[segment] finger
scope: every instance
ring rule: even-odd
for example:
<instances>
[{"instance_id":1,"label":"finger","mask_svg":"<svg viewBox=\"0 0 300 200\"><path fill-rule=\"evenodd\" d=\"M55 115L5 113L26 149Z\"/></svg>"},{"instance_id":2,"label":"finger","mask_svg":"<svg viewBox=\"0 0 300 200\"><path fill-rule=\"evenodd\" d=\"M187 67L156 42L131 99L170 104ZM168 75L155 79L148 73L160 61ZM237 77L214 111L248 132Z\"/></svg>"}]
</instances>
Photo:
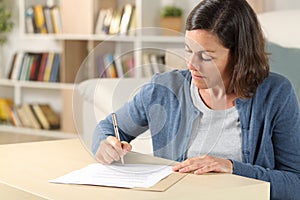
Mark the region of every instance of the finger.
<instances>
[{"instance_id":1,"label":"finger","mask_svg":"<svg viewBox=\"0 0 300 200\"><path fill-rule=\"evenodd\" d=\"M197 159L198 160L194 160L194 162L190 162L190 165L188 165L179 169L178 171L181 173L185 173L194 172L194 171L199 169L200 168L201 168L206 165L206 161L205 160Z\"/></svg>"},{"instance_id":2,"label":"finger","mask_svg":"<svg viewBox=\"0 0 300 200\"><path fill-rule=\"evenodd\" d=\"M95 155L97 161L102 164L110 164L113 160L110 158L109 157L106 152L105 149L105 144L102 143L96 153L96 157Z\"/></svg>"},{"instance_id":3,"label":"finger","mask_svg":"<svg viewBox=\"0 0 300 200\"><path fill-rule=\"evenodd\" d=\"M110 160L111 160L111 159L116 161L120 160L120 157L122 156L120 156L118 151L109 143L107 144L105 144L103 151L104 149L104 155L108 156L104 158L106 158Z\"/></svg>"},{"instance_id":4,"label":"finger","mask_svg":"<svg viewBox=\"0 0 300 200\"><path fill-rule=\"evenodd\" d=\"M132 145L125 141L123 141L121 142L123 151L127 152L126 153L131 151L132 149Z\"/></svg>"},{"instance_id":5,"label":"finger","mask_svg":"<svg viewBox=\"0 0 300 200\"><path fill-rule=\"evenodd\" d=\"M219 164L216 162L212 162L214 163L209 163L211 164L207 165L204 166L199 169L195 170L194 174L199 175L210 172L214 172L219 171Z\"/></svg>"},{"instance_id":6,"label":"finger","mask_svg":"<svg viewBox=\"0 0 300 200\"><path fill-rule=\"evenodd\" d=\"M111 136L108 136L110 137L106 137L108 138L106 139L109 144L113 147L118 154L119 156L123 156L124 154L122 147L122 145L120 141L115 137Z\"/></svg>"},{"instance_id":7,"label":"finger","mask_svg":"<svg viewBox=\"0 0 300 200\"><path fill-rule=\"evenodd\" d=\"M195 158L190 158L176 165L172 168L174 172L175 171L180 171L182 169L191 165L195 162Z\"/></svg>"},{"instance_id":8,"label":"finger","mask_svg":"<svg viewBox=\"0 0 300 200\"><path fill-rule=\"evenodd\" d=\"M114 160L111 156L110 154L109 154L104 150L102 154L102 159L103 157L104 164L111 164Z\"/></svg>"}]
</instances>

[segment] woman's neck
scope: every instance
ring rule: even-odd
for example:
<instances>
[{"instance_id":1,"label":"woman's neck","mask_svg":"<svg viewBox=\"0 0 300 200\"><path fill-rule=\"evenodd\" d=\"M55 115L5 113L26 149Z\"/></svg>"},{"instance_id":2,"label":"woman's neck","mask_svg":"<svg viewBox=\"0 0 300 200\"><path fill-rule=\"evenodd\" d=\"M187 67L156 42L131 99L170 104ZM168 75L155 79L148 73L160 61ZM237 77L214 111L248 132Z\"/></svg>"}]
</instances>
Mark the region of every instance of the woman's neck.
<instances>
[{"instance_id":1,"label":"woman's neck","mask_svg":"<svg viewBox=\"0 0 300 200\"><path fill-rule=\"evenodd\" d=\"M225 94L227 93L223 91L225 90L215 89L217 88L213 89L212 88L208 89L199 89L199 94L203 101L210 109L217 110L225 110L235 106L235 100L238 98L236 94L232 93L233 94Z\"/></svg>"}]
</instances>

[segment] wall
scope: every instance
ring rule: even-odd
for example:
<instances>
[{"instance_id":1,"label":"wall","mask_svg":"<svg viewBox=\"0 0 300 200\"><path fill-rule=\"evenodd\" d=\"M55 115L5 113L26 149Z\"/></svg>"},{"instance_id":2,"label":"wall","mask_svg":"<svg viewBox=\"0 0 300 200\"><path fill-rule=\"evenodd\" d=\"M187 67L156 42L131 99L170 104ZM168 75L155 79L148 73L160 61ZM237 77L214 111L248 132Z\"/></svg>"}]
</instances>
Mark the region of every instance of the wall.
<instances>
[{"instance_id":1,"label":"wall","mask_svg":"<svg viewBox=\"0 0 300 200\"><path fill-rule=\"evenodd\" d=\"M268 11L280 10L291 9L300 9L300 1L296 0L265 0L265 10Z\"/></svg>"}]
</instances>

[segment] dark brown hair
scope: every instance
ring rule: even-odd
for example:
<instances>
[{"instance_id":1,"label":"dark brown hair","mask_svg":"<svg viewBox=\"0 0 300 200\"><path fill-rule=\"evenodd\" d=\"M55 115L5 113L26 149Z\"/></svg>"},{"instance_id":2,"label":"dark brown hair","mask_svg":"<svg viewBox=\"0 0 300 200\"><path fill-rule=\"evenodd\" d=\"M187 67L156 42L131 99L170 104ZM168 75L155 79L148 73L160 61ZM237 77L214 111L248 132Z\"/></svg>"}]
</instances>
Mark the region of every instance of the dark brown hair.
<instances>
[{"instance_id":1,"label":"dark brown hair","mask_svg":"<svg viewBox=\"0 0 300 200\"><path fill-rule=\"evenodd\" d=\"M187 31L200 29L208 31L216 35L219 39L224 47L230 50L229 62L227 66L229 70L230 68L231 80L227 89L226 87L227 93L236 93L239 97L248 98L255 94L255 92L258 86L269 73L269 66L267 54L265 51L265 42L259 22L254 11L245 0L203 0L192 10L187 19L186 24L186 29Z\"/></svg>"}]
</instances>

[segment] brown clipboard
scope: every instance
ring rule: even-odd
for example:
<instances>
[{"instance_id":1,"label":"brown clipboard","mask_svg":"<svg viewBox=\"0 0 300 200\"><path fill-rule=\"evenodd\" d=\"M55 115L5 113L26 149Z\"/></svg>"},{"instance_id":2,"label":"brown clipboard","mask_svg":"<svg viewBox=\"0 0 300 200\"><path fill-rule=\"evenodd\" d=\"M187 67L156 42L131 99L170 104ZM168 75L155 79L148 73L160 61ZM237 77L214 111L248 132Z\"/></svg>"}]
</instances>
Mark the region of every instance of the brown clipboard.
<instances>
[{"instance_id":1,"label":"brown clipboard","mask_svg":"<svg viewBox=\"0 0 300 200\"><path fill-rule=\"evenodd\" d=\"M131 188L134 190L138 190L159 192L163 192L165 191L173 185L175 184L187 175L186 173L173 172L173 173L168 176L165 178L161 180L157 183L151 187L147 188Z\"/></svg>"}]
</instances>

